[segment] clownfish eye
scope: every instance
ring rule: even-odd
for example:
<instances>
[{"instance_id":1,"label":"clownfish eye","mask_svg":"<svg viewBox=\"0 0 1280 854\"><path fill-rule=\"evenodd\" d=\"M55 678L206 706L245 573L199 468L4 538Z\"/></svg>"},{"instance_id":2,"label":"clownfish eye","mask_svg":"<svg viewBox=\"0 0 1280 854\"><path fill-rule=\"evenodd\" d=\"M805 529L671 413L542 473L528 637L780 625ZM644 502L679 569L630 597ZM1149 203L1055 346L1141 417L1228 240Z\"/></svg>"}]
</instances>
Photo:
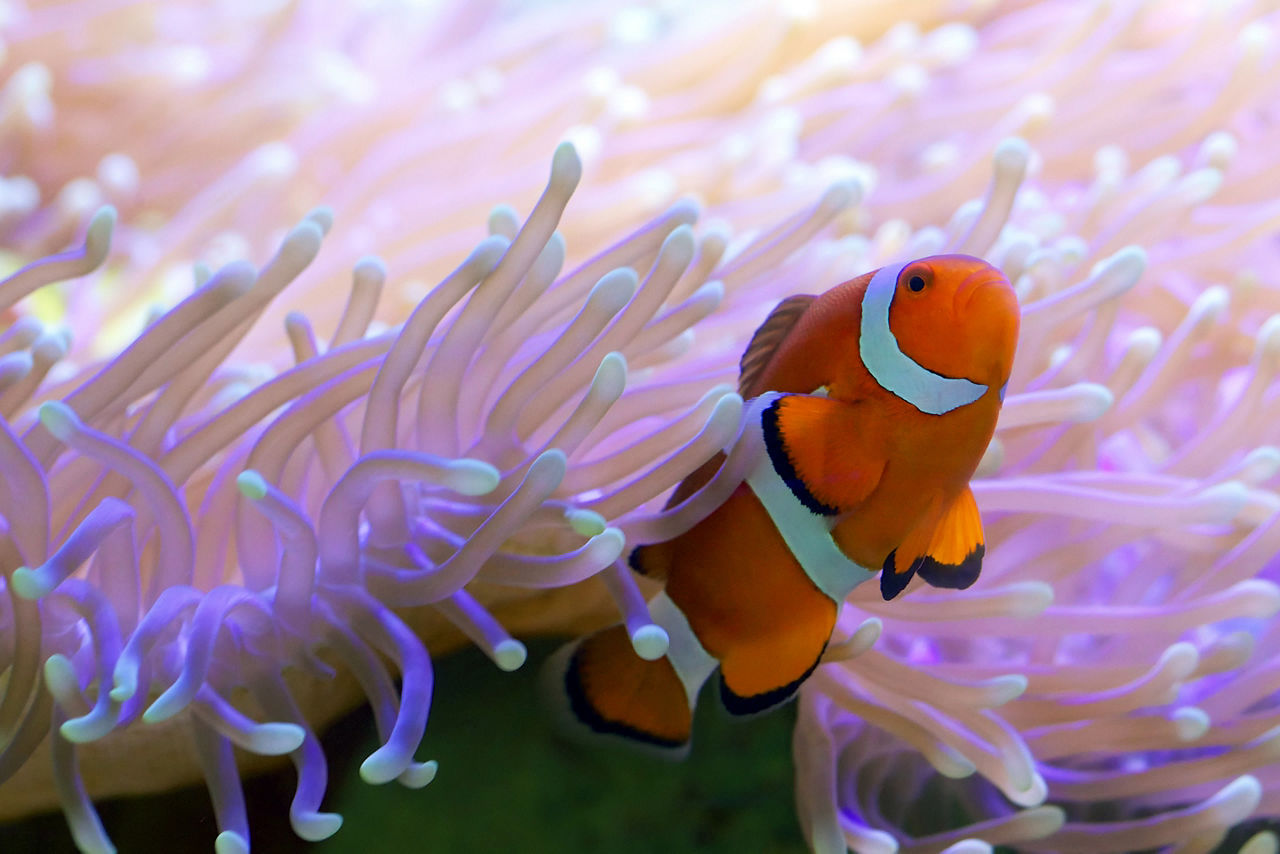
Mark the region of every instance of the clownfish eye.
<instances>
[{"instance_id":1,"label":"clownfish eye","mask_svg":"<svg viewBox=\"0 0 1280 854\"><path fill-rule=\"evenodd\" d=\"M926 265L912 263L899 272L898 286L902 288L907 289L913 293L918 294L928 289L933 279L933 271Z\"/></svg>"}]
</instances>

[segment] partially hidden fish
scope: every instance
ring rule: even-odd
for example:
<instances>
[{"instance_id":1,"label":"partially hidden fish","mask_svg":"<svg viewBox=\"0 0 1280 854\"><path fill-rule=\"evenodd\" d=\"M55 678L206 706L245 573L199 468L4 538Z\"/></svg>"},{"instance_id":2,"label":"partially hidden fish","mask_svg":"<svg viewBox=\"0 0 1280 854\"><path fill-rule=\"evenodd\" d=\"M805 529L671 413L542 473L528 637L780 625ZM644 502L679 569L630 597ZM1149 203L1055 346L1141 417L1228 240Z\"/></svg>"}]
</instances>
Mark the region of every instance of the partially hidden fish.
<instances>
[{"instance_id":1,"label":"partially hidden fish","mask_svg":"<svg viewBox=\"0 0 1280 854\"><path fill-rule=\"evenodd\" d=\"M650 603L651 617L671 638L667 655L652 661L636 655L624 625L613 626L568 645L549 662L555 689L577 727L683 756L690 742L693 710L700 688L718 667L720 698L729 712L742 716L761 712L789 700L821 660L843 601L855 587L878 574L883 599L894 599L916 575L934 587L966 589L978 579L984 552L983 527L969 482L993 434L1014 358L1020 315L1015 292L1001 272L980 259L962 255L939 255L887 266L837 286L820 296L798 295L782 300L756 332L740 362L740 392L747 403L742 440L763 442L762 461L722 505L682 536L636 548L630 559L633 570L665 586ZM672 507L706 484L725 460L720 453L680 483L667 504Z\"/></svg>"}]
</instances>

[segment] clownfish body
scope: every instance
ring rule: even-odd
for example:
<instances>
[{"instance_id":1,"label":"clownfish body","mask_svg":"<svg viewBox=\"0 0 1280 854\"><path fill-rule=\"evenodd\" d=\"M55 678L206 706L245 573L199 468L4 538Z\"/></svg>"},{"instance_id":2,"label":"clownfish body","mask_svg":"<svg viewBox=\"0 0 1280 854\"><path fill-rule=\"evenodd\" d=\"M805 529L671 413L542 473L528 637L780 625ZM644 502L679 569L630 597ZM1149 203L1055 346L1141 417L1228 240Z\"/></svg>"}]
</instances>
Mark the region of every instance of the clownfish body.
<instances>
[{"instance_id":1,"label":"clownfish body","mask_svg":"<svg viewBox=\"0 0 1280 854\"><path fill-rule=\"evenodd\" d=\"M759 465L720 507L683 535L634 550L630 562L636 571L665 585L650 604L651 616L671 637L667 656L648 662L634 653L623 625L604 630L562 649L557 662L572 719L597 734L619 736L681 755L689 746L694 702L703 683L719 668L721 701L732 714L754 714L788 700L818 664L836 622L839 605L854 587L879 573L882 596L892 600L916 574L935 587L965 588L977 580L984 551L981 519L968 483L991 439L1011 369L1020 315L1014 290L999 271L977 258L947 254L889 266L844 283L820 296L794 296L780 303L757 331L741 360L740 391L748 402L744 434L763 443ZM706 483L725 460L721 453L678 485L667 506L676 505Z\"/></svg>"}]
</instances>

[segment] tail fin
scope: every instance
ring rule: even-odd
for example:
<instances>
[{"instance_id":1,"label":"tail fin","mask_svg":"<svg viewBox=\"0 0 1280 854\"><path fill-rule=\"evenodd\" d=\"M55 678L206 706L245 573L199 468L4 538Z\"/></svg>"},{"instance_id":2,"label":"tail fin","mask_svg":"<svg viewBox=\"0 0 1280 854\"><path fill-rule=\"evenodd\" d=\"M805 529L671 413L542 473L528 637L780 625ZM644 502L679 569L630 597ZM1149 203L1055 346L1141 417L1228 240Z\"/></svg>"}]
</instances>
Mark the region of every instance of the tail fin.
<instances>
[{"instance_id":1,"label":"tail fin","mask_svg":"<svg viewBox=\"0 0 1280 854\"><path fill-rule=\"evenodd\" d=\"M644 660L635 653L625 627L617 625L567 645L548 660L545 675L550 701L561 713L569 729L588 736L619 738L672 758L682 758L688 752L692 725L692 713L685 687L668 659Z\"/></svg>"}]
</instances>

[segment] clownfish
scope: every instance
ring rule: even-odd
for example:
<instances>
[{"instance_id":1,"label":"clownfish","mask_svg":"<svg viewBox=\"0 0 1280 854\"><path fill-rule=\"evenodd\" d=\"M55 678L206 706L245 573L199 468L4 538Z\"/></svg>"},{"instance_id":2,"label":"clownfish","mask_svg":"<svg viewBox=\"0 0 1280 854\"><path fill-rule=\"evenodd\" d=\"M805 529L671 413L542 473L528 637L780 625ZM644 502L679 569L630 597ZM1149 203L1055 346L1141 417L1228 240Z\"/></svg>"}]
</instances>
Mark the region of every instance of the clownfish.
<instances>
[{"instance_id":1,"label":"clownfish","mask_svg":"<svg viewBox=\"0 0 1280 854\"><path fill-rule=\"evenodd\" d=\"M940 255L882 267L816 296L799 294L781 301L755 333L740 362L740 391L746 402L743 436L763 443L757 466L725 502L683 535L634 549L629 560L634 571L665 586L650 603L651 618L670 636L668 654L653 661L637 656L624 625L608 628L568 645L552 658L549 669L575 728L637 742L679 757L688 750L696 695L718 667L721 701L731 714L752 715L788 701L817 666L834 629L840 605L855 587L878 574L883 599L894 599L915 575L936 587L966 589L978 579L984 552L983 526L969 482L993 434L1014 358L1020 314L1014 290L1000 271L974 256ZM678 504L710 480L726 457L719 453L679 484L666 506Z\"/></svg>"}]
</instances>

